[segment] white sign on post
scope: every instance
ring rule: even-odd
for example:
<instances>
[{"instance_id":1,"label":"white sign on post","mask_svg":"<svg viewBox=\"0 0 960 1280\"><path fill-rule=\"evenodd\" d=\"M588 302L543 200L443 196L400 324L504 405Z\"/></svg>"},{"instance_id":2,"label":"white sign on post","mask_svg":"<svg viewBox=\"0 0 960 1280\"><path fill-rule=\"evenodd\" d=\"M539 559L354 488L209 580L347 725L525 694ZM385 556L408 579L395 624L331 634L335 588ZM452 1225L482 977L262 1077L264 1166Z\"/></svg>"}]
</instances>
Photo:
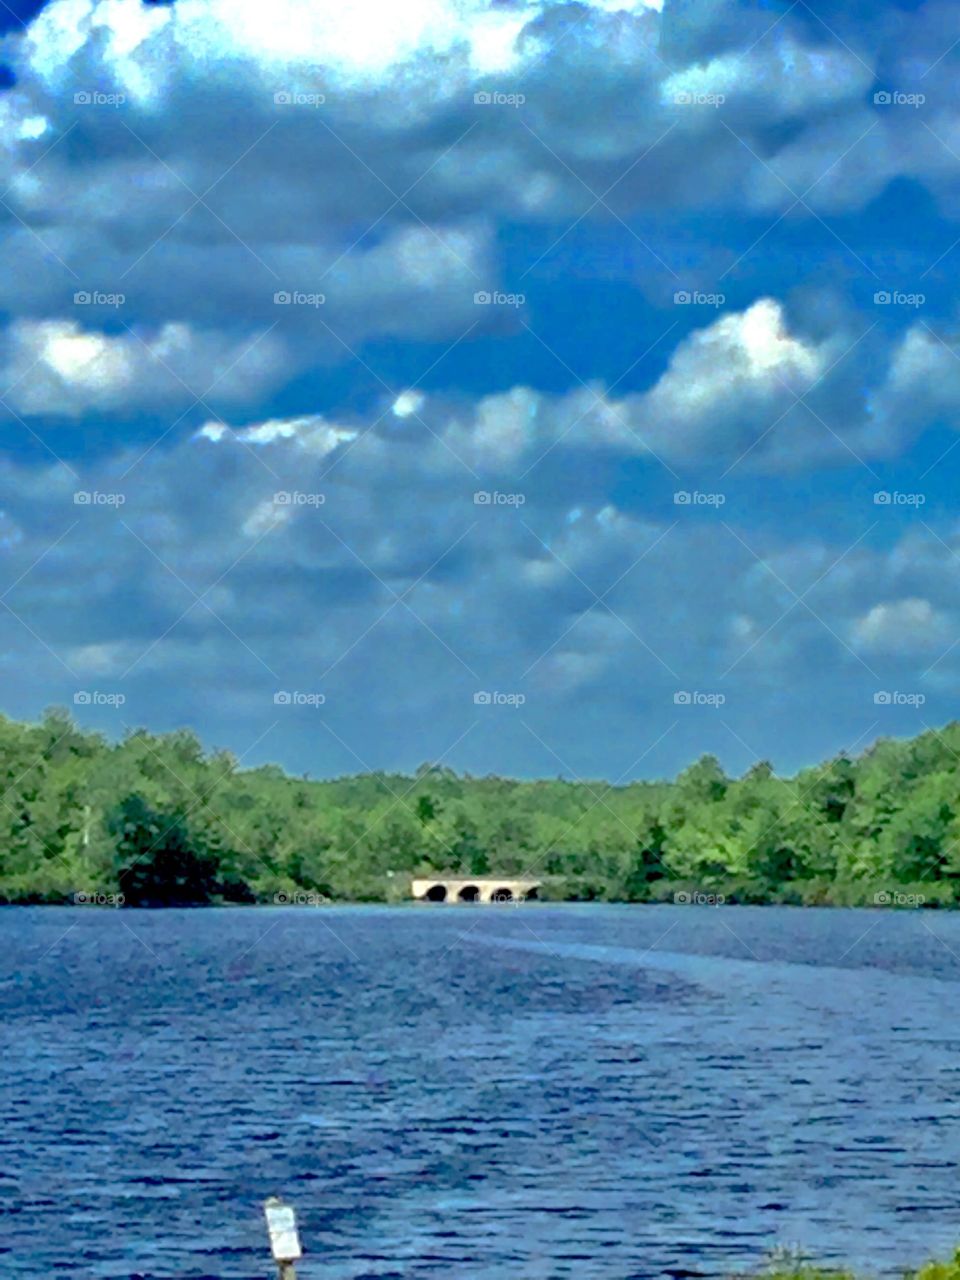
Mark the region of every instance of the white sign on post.
<instances>
[{"instance_id":1,"label":"white sign on post","mask_svg":"<svg viewBox=\"0 0 960 1280\"><path fill-rule=\"evenodd\" d=\"M265 1201L264 1208L273 1257L276 1262L291 1262L299 1260L302 1254L293 1208L274 1198Z\"/></svg>"}]
</instances>

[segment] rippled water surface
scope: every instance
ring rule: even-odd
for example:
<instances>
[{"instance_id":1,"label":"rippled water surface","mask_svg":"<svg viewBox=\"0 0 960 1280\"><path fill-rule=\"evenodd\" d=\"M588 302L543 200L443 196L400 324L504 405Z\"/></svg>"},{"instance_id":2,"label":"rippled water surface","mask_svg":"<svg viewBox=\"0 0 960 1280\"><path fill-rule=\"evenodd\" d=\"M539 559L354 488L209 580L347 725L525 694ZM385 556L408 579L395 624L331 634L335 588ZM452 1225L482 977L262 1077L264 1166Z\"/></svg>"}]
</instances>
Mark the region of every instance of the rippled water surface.
<instances>
[{"instance_id":1,"label":"rippled water surface","mask_svg":"<svg viewBox=\"0 0 960 1280\"><path fill-rule=\"evenodd\" d=\"M529 906L518 907L292 908L155 913L88 908L0 910L0 991L3 1076L0 1086L0 1275L262 1280L269 1274L259 1202L278 1191L296 1205L307 1252L300 1280L371 1277L612 1278L722 1273L755 1266L779 1242L888 1273L960 1242L960 917L929 913L696 907Z\"/></svg>"}]
</instances>

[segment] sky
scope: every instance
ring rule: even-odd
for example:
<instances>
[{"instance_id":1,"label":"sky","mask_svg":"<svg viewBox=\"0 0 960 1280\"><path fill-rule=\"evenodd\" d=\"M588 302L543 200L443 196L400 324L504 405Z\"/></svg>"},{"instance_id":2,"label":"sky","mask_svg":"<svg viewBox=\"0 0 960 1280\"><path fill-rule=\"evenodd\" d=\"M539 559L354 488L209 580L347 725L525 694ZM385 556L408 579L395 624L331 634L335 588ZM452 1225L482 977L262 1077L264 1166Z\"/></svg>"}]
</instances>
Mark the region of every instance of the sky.
<instances>
[{"instance_id":1,"label":"sky","mask_svg":"<svg viewBox=\"0 0 960 1280\"><path fill-rule=\"evenodd\" d=\"M0 711L26 720L57 704L106 734L187 727L240 759L321 777L434 763L474 773L622 780L671 776L708 751L735 774L766 758L781 773L954 719L960 670L960 529L957 510L960 344L955 283L960 262L960 11L955 4L760 0L404 0L185 0L149 5L130 0L0 3Z\"/></svg>"}]
</instances>

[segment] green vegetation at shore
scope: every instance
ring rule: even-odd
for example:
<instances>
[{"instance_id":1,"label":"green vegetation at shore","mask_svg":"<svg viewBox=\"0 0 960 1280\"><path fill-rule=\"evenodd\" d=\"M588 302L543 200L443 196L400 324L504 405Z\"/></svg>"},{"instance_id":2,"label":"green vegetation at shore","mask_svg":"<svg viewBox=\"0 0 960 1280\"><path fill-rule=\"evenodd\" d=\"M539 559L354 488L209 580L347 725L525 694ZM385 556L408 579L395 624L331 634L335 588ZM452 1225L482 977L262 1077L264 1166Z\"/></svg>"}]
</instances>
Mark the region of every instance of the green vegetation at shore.
<instances>
[{"instance_id":1,"label":"green vegetation at shore","mask_svg":"<svg viewBox=\"0 0 960 1280\"><path fill-rule=\"evenodd\" d=\"M753 1280L859 1280L853 1271L825 1269L800 1263L783 1263L774 1259L769 1269ZM943 1262L929 1262L916 1271L903 1272L904 1280L960 1280L960 1248L957 1248L951 1260Z\"/></svg>"},{"instance_id":2,"label":"green vegetation at shore","mask_svg":"<svg viewBox=\"0 0 960 1280\"><path fill-rule=\"evenodd\" d=\"M535 874L546 879L546 897L565 900L672 901L679 895L723 895L726 901L951 906L960 900L960 723L906 741L882 740L856 759L842 755L788 779L761 763L733 781L712 757L701 758L672 782L604 783L460 776L444 768L422 766L413 777L379 772L318 782L289 776L276 766L242 770L228 752L205 753L192 732L157 735L138 729L117 745L77 728L65 712L52 710L39 725L0 720L0 902L70 902L79 895L121 895L128 906L268 901L303 890L321 900L393 901L407 897L410 874Z\"/></svg>"}]
</instances>

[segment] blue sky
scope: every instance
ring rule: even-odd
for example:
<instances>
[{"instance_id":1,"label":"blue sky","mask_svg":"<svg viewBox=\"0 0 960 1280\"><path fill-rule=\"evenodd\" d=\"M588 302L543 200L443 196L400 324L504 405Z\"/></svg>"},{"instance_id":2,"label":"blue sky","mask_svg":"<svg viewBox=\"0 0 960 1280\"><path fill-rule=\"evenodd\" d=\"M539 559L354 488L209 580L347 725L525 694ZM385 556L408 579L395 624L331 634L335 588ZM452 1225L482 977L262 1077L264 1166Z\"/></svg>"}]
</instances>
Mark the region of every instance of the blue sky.
<instances>
[{"instance_id":1,"label":"blue sky","mask_svg":"<svg viewBox=\"0 0 960 1280\"><path fill-rule=\"evenodd\" d=\"M960 363L955 281L960 254L960 14L953 5L508 0L278 1L267 7L242 0L58 0L4 9L0 229L0 649L7 714L31 718L57 703L104 732L192 725L207 743L318 776L439 761L466 771L620 779L671 775L708 750L735 773L766 757L782 771L954 718L960 661L956 492Z\"/></svg>"}]
</instances>

